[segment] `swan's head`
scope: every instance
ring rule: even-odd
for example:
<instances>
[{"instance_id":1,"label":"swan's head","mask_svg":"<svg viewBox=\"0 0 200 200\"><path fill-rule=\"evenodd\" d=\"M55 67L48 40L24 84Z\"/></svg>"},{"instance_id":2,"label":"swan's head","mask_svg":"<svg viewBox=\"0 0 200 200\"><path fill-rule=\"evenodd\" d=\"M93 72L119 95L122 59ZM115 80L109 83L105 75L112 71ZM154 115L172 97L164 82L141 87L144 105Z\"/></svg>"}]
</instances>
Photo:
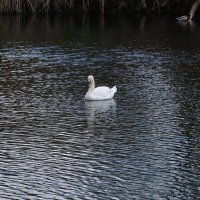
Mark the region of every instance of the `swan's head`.
<instances>
[{"instance_id":1,"label":"swan's head","mask_svg":"<svg viewBox=\"0 0 200 200\"><path fill-rule=\"evenodd\" d=\"M94 77L91 75L88 76L89 88L94 82Z\"/></svg>"},{"instance_id":2,"label":"swan's head","mask_svg":"<svg viewBox=\"0 0 200 200\"><path fill-rule=\"evenodd\" d=\"M94 77L91 75L89 75L88 78L88 82L90 83L94 82Z\"/></svg>"}]
</instances>

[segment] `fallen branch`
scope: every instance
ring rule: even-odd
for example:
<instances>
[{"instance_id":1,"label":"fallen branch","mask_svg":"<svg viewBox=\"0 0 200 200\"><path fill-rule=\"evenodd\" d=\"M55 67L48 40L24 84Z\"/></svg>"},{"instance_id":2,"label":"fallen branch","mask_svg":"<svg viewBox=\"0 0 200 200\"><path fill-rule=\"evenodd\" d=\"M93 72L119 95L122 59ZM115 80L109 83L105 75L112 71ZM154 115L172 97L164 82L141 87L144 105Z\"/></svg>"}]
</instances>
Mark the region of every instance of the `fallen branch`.
<instances>
[{"instance_id":1,"label":"fallen branch","mask_svg":"<svg viewBox=\"0 0 200 200\"><path fill-rule=\"evenodd\" d=\"M189 14L187 15L182 16L177 18L178 21L187 21L192 20L196 12L198 7L199 7L200 3L200 0L196 0L193 4L191 9L190 10Z\"/></svg>"},{"instance_id":2,"label":"fallen branch","mask_svg":"<svg viewBox=\"0 0 200 200\"><path fill-rule=\"evenodd\" d=\"M196 12L198 7L199 7L200 3L200 0L196 0L193 5L189 13L190 17L189 20L192 20Z\"/></svg>"}]
</instances>

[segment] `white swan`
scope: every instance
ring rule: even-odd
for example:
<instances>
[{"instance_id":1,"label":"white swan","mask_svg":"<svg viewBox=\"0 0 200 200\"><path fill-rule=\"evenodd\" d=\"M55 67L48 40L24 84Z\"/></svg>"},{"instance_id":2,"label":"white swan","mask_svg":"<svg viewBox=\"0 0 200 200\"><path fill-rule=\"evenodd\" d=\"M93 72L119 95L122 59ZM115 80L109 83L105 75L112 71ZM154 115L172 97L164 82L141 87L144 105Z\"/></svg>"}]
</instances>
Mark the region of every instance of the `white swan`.
<instances>
[{"instance_id":1,"label":"white swan","mask_svg":"<svg viewBox=\"0 0 200 200\"><path fill-rule=\"evenodd\" d=\"M115 86L111 88L104 86L96 87L95 89L95 84L94 77L91 75L88 76L89 88L85 96L85 100L105 100L112 99L114 95L117 90L116 86Z\"/></svg>"}]
</instances>

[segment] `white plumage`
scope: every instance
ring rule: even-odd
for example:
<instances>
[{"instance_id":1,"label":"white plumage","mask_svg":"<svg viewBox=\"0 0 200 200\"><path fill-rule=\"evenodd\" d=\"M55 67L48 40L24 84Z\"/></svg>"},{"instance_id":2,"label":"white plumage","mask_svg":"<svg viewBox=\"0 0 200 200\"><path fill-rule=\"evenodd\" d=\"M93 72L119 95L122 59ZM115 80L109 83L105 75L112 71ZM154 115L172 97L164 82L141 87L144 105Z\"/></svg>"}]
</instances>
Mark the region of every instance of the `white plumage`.
<instances>
[{"instance_id":1,"label":"white plumage","mask_svg":"<svg viewBox=\"0 0 200 200\"><path fill-rule=\"evenodd\" d=\"M96 87L95 89L95 84L94 77L91 75L88 76L89 88L85 96L85 100L105 100L112 99L114 95L117 90L116 86L115 86L111 88L107 87L108 86L104 86Z\"/></svg>"}]
</instances>

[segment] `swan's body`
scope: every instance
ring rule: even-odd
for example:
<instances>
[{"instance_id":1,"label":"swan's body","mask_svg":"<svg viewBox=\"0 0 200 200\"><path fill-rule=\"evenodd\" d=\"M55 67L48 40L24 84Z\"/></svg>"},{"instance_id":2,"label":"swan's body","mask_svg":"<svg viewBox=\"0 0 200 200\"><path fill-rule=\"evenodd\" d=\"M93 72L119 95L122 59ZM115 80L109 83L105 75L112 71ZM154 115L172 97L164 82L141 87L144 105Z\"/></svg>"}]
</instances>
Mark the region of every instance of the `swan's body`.
<instances>
[{"instance_id":1,"label":"swan's body","mask_svg":"<svg viewBox=\"0 0 200 200\"><path fill-rule=\"evenodd\" d=\"M85 100L105 100L112 99L114 95L117 90L116 86L115 86L111 88L104 86L96 87L95 89L95 84L94 77L91 75L88 76L89 88L85 96Z\"/></svg>"}]
</instances>

